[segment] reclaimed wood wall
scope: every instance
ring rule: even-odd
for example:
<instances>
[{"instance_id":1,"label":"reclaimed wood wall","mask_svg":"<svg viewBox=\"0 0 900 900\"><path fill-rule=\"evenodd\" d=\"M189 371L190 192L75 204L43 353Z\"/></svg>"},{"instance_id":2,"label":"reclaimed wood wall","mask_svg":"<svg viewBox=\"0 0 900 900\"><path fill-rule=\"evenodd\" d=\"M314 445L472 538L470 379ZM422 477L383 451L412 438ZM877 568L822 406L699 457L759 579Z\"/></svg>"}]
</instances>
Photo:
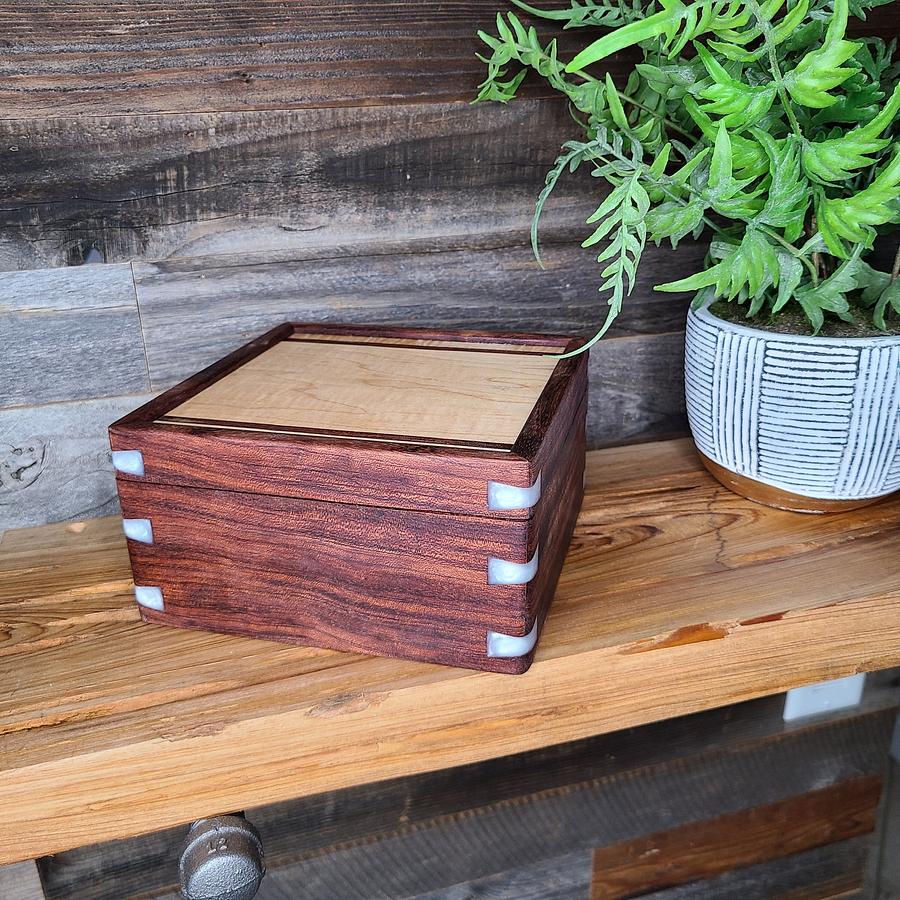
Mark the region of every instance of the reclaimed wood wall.
<instances>
[{"instance_id":1,"label":"reclaimed wood wall","mask_svg":"<svg viewBox=\"0 0 900 900\"><path fill-rule=\"evenodd\" d=\"M469 104L483 73L475 30L490 27L504 0L388 0L375 6L314 0L121 0L115 4L86 0L63 7L45 0L0 0L0 528L109 513L116 507L104 428L119 415L283 319L412 324L592 333L603 317L596 262L578 246L585 216L599 203L588 175L567 181L546 211L545 272L533 261L526 237L533 202L561 142L577 133L564 104L538 81L526 82L525 98L509 106ZM592 355L589 441L598 446L683 434L682 337L686 298L652 293L651 284L692 270L703 250L686 243L676 252L650 247L625 315ZM897 2L863 26L888 38L896 33ZM106 261L102 266L81 265L92 248ZM630 62L612 60L613 74L623 74Z\"/></svg>"},{"instance_id":2,"label":"reclaimed wood wall","mask_svg":"<svg viewBox=\"0 0 900 900\"><path fill-rule=\"evenodd\" d=\"M103 514L116 508L104 428L121 414L281 320L346 321L589 333L603 317L596 262L579 247L585 217L598 202L589 176L568 181L548 208L544 241L547 270L537 267L527 242L533 202L560 144L576 132L564 104L535 82L517 104L470 105L482 72L475 30L490 27L499 0L334 5L315 0L235 2L78 2L61 13L53 3L0 0L0 523L0 528ZM593 446L685 433L680 364L685 300L651 292L652 282L695 265L701 251L688 244L678 251L651 251L628 310L593 357L589 426ZM91 247L103 255L104 265L81 265Z\"/></svg>"}]
</instances>

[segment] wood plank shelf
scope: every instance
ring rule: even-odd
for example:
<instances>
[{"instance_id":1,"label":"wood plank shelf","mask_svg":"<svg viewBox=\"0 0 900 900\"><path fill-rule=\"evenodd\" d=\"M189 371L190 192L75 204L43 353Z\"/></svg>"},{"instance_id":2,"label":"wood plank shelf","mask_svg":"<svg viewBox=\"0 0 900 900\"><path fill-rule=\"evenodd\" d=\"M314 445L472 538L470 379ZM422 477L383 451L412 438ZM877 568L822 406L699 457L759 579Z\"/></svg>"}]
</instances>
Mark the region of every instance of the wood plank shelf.
<instances>
[{"instance_id":1,"label":"wood plank shelf","mask_svg":"<svg viewBox=\"0 0 900 900\"><path fill-rule=\"evenodd\" d=\"M771 694L803 684L900 664L900 574L896 562L900 525L900 498L831 517L802 516L758 507L723 490L703 471L688 441L672 441L589 453L587 497L533 669L517 678L153 626L139 622L119 519L109 518L8 532L0 543L0 844L0 864L164 828L211 814L496 757Z\"/></svg>"}]
</instances>

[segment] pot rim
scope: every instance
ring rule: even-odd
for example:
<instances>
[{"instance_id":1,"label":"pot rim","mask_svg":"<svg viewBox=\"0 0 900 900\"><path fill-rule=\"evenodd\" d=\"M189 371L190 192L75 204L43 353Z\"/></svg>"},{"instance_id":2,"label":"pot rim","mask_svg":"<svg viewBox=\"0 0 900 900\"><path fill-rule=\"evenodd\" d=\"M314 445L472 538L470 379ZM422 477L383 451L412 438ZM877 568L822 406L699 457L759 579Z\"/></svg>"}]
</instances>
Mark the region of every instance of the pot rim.
<instances>
[{"instance_id":1,"label":"pot rim","mask_svg":"<svg viewBox=\"0 0 900 900\"><path fill-rule=\"evenodd\" d=\"M875 335L864 337L825 337L814 335L801 335L778 332L737 323L718 317L707 308L714 301L709 301L703 306L696 309L691 307L688 314L708 323L722 326L739 333L743 333L776 341L784 341L817 346L862 346L874 344L888 346L895 344L900 345L900 335Z\"/></svg>"}]
</instances>

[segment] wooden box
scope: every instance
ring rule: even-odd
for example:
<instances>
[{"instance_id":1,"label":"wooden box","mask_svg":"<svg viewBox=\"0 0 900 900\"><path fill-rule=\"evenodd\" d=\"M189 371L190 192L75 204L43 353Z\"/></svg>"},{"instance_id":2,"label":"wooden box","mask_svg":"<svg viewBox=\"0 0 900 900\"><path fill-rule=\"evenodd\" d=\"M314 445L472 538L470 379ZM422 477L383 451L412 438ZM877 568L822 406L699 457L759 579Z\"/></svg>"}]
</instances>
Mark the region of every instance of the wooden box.
<instances>
[{"instance_id":1,"label":"wooden box","mask_svg":"<svg viewBox=\"0 0 900 900\"><path fill-rule=\"evenodd\" d=\"M550 355L580 347L580 340L554 336L437 332L407 329L283 324L110 426L110 437L138 602L144 620L378 655L401 657L506 673L525 672L550 604L583 495L587 354L559 360Z\"/></svg>"}]
</instances>

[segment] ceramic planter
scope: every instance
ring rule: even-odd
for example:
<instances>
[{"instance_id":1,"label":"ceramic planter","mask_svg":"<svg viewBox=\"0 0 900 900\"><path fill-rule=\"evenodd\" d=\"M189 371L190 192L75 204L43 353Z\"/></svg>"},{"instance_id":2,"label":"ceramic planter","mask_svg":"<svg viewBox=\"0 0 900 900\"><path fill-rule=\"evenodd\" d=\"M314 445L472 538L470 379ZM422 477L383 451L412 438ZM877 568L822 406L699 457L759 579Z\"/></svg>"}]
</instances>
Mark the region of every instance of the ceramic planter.
<instances>
[{"instance_id":1,"label":"ceramic planter","mask_svg":"<svg viewBox=\"0 0 900 900\"><path fill-rule=\"evenodd\" d=\"M900 335L862 338L830 338L781 334L727 322L703 308L689 312L686 341L686 400L692 435L705 465L725 486L751 499L782 508L808 512L824 512L863 506L900 489Z\"/></svg>"}]
</instances>

